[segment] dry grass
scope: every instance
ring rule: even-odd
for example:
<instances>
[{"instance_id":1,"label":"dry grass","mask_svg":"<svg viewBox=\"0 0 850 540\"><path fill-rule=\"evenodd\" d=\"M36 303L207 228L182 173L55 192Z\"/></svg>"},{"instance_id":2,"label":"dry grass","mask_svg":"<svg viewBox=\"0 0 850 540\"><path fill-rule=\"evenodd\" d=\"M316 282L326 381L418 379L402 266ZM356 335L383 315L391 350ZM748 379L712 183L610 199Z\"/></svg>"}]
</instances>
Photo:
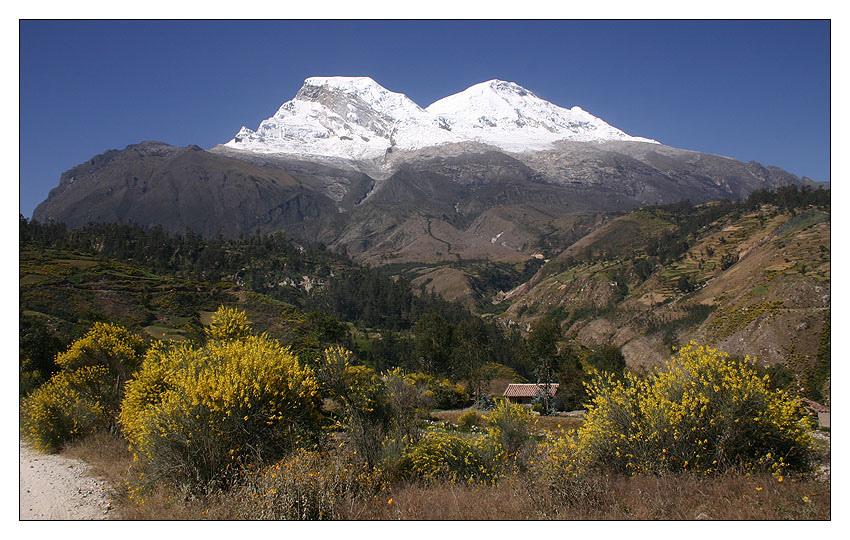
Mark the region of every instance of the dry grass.
<instances>
[{"instance_id":1,"label":"dry grass","mask_svg":"<svg viewBox=\"0 0 850 540\"><path fill-rule=\"evenodd\" d=\"M801 477L785 477L782 482L767 474L747 475L737 472L729 472L719 476L701 477L682 474L631 478L600 475L586 477L587 484L580 489L568 486L555 493L532 477L515 477L504 479L495 485L438 483L427 484L415 483L398 485L377 494L347 500L333 514L347 520L526 520L549 519L580 520L827 520L831 518L830 482ZM115 435L101 434L69 445L62 454L88 462L93 468L93 473L104 478L113 489L113 506L124 520L155 520L252 519L251 515L238 515L239 501L233 500L239 490L202 497L192 497L175 488L160 483L141 500L130 498L127 482L137 482L138 476L125 440Z\"/></svg>"},{"instance_id":2,"label":"dry grass","mask_svg":"<svg viewBox=\"0 0 850 540\"><path fill-rule=\"evenodd\" d=\"M113 507L120 519L133 520L189 520L212 519L235 519L232 507L221 495L200 499L188 499L185 494L167 485L159 485L154 488L141 500L131 498L128 484L136 484L139 479L138 472L133 468L134 462L125 439L115 434L101 433L71 443L62 451L62 455L84 461L90 465L92 474L105 480L109 487Z\"/></svg>"},{"instance_id":3,"label":"dry grass","mask_svg":"<svg viewBox=\"0 0 850 540\"><path fill-rule=\"evenodd\" d=\"M128 443L120 436L102 432L86 438L69 443L62 451L62 455L72 458L82 460L90 465L92 474L103 478L113 487L122 484L130 478L130 471L134 460L128 449Z\"/></svg>"},{"instance_id":4,"label":"dry grass","mask_svg":"<svg viewBox=\"0 0 850 540\"><path fill-rule=\"evenodd\" d=\"M508 479L495 486L468 486L448 483L427 486L409 485L394 489L361 503L352 509L349 519L392 520L528 520L545 519L584 520L830 520L830 484L810 480L779 483L769 475L749 477L734 472L713 478L696 478L688 476L625 478L598 477L596 485L601 489L593 498L580 499L569 504L555 496L545 488L520 479Z\"/></svg>"}]
</instances>

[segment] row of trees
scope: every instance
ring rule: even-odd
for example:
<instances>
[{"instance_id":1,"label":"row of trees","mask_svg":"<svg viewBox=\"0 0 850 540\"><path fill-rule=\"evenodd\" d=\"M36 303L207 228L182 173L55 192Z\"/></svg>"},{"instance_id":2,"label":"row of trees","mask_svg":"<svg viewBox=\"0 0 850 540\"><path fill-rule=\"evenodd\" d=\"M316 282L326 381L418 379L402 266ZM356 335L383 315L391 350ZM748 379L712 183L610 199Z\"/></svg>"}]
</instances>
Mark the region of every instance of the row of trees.
<instances>
[{"instance_id":1,"label":"row of trees","mask_svg":"<svg viewBox=\"0 0 850 540\"><path fill-rule=\"evenodd\" d=\"M205 238L188 229L182 234L171 234L158 225L146 228L136 224L94 223L69 231L64 224L52 222L44 223L28 220L21 215L19 222L19 244L37 248L57 248L81 251L140 265L156 273L190 276L199 281L217 282L223 279L241 280L249 289L268 294L283 278L306 275L321 277L329 276L334 265L350 265L351 261L318 245L297 243L281 233L266 233L258 231L251 235L242 235L239 239Z\"/></svg>"}]
</instances>

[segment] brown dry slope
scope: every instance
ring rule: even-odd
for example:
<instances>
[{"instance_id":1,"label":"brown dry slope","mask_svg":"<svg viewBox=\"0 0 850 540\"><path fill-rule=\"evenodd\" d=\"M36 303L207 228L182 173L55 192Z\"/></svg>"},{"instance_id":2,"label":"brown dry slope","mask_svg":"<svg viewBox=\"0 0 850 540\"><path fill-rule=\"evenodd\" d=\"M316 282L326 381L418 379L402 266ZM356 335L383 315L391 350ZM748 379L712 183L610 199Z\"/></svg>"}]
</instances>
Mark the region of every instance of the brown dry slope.
<instances>
[{"instance_id":1,"label":"brown dry slope","mask_svg":"<svg viewBox=\"0 0 850 540\"><path fill-rule=\"evenodd\" d=\"M20 447L20 520L101 520L116 519L103 483L97 479L87 476L88 466L83 462L56 455L41 454L21 440Z\"/></svg>"}]
</instances>

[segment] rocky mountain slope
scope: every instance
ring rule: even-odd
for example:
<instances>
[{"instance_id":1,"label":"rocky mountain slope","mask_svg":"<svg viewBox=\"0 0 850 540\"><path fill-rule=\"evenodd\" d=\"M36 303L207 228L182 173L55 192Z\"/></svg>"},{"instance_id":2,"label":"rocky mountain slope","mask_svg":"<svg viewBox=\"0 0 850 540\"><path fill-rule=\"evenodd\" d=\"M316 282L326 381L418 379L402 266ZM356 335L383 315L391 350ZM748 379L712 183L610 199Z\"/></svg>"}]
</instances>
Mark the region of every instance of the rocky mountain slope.
<instances>
[{"instance_id":1,"label":"rocky mountain slope","mask_svg":"<svg viewBox=\"0 0 850 540\"><path fill-rule=\"evenodd\" d=\"M178 232L191 228L200 234L211 236L219 234L231 237L260 228L277 229L336 210L336 203L321 193L321 181L308 178L297 179L283 170L266 168L207 152L196 146L180 148L153 141L147 141L119 151L108 151L64 173L57 188L53 189L46 200L35 209L33 218L39 221L53 220L77 227L93 222L133 222L146 226L161 225L167 230Z\"/></svg>"}]
</instances>

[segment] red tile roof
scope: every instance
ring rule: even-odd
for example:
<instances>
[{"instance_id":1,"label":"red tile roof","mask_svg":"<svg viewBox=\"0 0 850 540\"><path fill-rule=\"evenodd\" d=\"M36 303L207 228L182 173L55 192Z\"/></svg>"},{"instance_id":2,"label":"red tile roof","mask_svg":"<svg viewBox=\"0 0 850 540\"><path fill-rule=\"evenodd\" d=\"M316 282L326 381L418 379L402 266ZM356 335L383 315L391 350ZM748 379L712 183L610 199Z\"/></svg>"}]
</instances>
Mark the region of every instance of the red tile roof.
<instances>
[{"instance_id":1,"label":"red tile roof","mask_svg":"<svg viewBox=\"0 0 850 540\"><path fill-rule=\"evenodd\" d=\"M504 397L515 397L519 398L524 397L535 397L540 392L541 394L544 390L545 386L544 384L522 384L510 383L503 394ZM559 383L549 383L549 395L554 396L559 386Z\"/></svg>"},{"instance_id":2,"label":"red tile roof","mask_svg":"<svg viewBox=\"0 0 850 540\"><path fill-rule=\"evenodd\" d=\"M802 398L801 400L803 407L807 409L811 413L830 412L830 408L816 402L810 399L806 398Z\"/></svg>"}]
</instances>

